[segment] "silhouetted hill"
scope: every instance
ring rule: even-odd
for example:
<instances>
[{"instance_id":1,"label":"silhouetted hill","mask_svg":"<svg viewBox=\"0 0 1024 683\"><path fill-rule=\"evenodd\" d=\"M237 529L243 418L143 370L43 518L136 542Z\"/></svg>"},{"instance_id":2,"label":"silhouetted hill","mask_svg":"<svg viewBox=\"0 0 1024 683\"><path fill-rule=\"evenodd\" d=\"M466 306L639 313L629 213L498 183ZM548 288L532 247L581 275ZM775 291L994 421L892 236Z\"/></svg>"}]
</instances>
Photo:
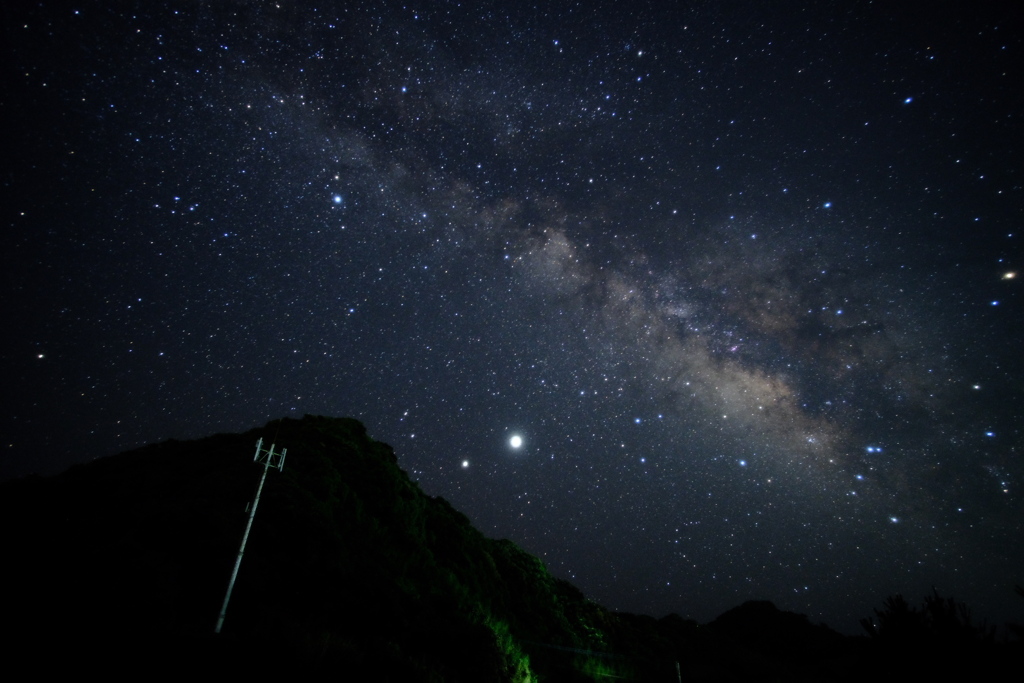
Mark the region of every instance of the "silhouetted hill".
<instances>
[{"instance_id":1,"label":"silhouetted hill","mask_svg":"<svg viewBox=\"0 0 1024 683\"><path fill-rule=\"evenodd\" d=\"M867 639L850 639L766 603L747 603L703 627L672 614L662 619L610 612L585 598L575 586L551 576L542 563L507 540L487 539L444 499L428 497L400 469L391 447L370 439L357 420L308 416L300 420L283 419L244 434L215 436L192 442L170 441L75 467L59 476L0 483L5 580L0 609L8 660L23 659L37 672L98 670L143 678L170 670L213 666L234 672L286 667L291 672L353 680L395 681L788 680L851 680L866 674L885 679L863 655ZM253 463L255 441L261 437L290 451L283 472L269 471L222 635L212 633L261 468Z\"/></svg>"}]
</instances>

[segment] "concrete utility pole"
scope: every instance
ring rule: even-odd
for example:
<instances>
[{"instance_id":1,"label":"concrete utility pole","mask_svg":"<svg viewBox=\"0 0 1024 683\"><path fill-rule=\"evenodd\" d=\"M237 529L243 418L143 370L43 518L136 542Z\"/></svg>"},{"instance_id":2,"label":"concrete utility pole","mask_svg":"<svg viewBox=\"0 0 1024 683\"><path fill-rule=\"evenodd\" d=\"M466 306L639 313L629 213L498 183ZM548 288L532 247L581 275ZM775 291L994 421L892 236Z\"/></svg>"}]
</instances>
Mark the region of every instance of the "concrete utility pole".
<instances>
[{"instance_id":1,"label":"concrete utility pole","mask_svg":"<svg viewBox=\"0 0 1024 683\"><path fill-rule=\"evenodd\" d=\"M262 449L262 436L257 443L254 461L264 463L264 468L255 495L254 499L249 511L249 515L238 553L231 576L229 580L225 596L216 624L215 633L220 634L243 555L248 536L253 523L262 488L269 468L274 467L282 471L287 449L283 449L280 454L274 454L275 444L272 444L269 450Z\"/></svg>"}]
</instances>

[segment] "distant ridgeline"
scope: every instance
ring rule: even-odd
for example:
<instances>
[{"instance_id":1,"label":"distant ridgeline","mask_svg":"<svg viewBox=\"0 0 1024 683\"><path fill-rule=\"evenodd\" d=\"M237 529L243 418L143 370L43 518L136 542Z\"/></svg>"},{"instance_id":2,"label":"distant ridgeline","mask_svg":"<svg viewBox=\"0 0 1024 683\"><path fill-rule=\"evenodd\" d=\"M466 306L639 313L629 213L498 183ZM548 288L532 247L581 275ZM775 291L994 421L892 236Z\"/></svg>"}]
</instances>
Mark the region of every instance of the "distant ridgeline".
<instances>
[{"instance_id":1,"label":"distant ridgeline","mask_svg":"<svg viewBox=\"0 0 1024 683\"><path fill-rule=\"evenodd\" d=\"M444 499L428 497L399 468L392 447L369 438L363 425L352 419L307 416L300 420L284 419L240 435L218 435L191 442L170 441L77 466L56 477L23 479L0 484L4 578L0 611L7 659L32 658L41 669L124 668L137 673L209 665L254 672L272 666L337 674L342 680L407 681L657 681L783 678L790 680L884 678L864 639L850 639L765 603L748 603L704 627L674 615L661 619L611 612L586 599L573 585L551 576L542 563L507 540L488 540ZM285 468L268 475L221 636L212 633L261 469L252 462L255 444L259 437L289 450Z\"/></svg>"}]
</instances>

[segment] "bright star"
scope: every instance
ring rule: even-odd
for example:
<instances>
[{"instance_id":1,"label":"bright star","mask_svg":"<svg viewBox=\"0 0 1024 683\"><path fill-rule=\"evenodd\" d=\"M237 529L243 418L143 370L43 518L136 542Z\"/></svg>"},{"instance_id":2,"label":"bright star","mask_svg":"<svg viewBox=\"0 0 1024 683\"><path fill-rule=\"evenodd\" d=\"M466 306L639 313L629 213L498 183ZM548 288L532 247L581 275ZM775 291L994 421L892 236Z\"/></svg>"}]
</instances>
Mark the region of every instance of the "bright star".
<instances>
[{"instance_id":1,"label":"bright star","mask_svg":"<svg viewBox=\"0 0 1024 683\"><path fill-rule=\"evenodd\" d=\"M333 196L333 203L337 205L341 205L344 201L342 196L337 194Z\"/></svg>"},{"instance_id":2,"label":"bright star","mask_svg":"<svg viewBox=\"0 0 1024 683\"><path fill-rule=\"evenodd\" d=\"M523 439L518 435L514 435L509 439L509 443L512 448L517 449L521 447L523 443Z\"/></svg>"}]
</instances>

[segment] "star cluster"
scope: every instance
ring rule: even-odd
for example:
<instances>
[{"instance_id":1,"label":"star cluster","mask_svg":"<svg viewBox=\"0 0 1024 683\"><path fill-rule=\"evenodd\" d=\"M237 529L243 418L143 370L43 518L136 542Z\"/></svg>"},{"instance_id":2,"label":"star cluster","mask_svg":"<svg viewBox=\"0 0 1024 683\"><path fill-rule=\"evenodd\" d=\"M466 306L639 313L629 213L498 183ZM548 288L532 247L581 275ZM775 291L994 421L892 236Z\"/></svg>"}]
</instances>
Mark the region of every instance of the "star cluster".
<instances>
[{"instance_id":1,"label":"star cluster","mask_svg":"<svg viewBox=\"0 0 1024 683\"><path fill-rule=\"evenodd\" d=\"M88 1L74 6L8 8L2 105L8 120L3 182L6 235L4 477L43 472L147 442L247 428L275 417L313 413L359 417L428 493L446 497L488 535L511 538L612 609L707 619L747 599L766 599L848 632L889 594L924 595L933 585L995 620L1007 618L1022 564L1020 283L1022 35L1013 15L936 11L926 18L858 2L770 9L758 2L662 7L658 3L518 10L514 3L148 3L133 9Z\"/></svg>"}]
</instances>

